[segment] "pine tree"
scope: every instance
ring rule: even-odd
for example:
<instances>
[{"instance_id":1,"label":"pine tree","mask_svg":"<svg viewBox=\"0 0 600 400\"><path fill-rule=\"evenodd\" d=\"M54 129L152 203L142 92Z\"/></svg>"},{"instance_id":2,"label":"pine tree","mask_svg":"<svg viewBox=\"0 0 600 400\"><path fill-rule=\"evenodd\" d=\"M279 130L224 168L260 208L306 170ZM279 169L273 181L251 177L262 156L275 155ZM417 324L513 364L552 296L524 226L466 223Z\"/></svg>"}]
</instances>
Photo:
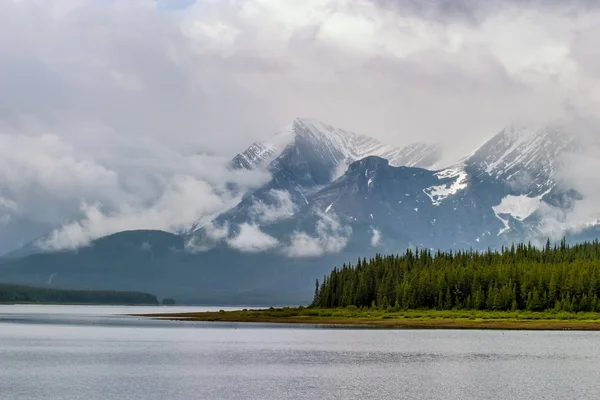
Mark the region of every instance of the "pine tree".
<instances>
[{"instance_id":1,"label":"pine tree","mask_svg":"<svg viewBox=\"0 0 600 400\"><path fill-rule=\"evenodd\" d=\"M312 305L310 306L314 307L318 307L320 304L320 295L319 297L320 291L319 281L320 280L316 279L315 290Z\"/></svg>"}]
</instances>

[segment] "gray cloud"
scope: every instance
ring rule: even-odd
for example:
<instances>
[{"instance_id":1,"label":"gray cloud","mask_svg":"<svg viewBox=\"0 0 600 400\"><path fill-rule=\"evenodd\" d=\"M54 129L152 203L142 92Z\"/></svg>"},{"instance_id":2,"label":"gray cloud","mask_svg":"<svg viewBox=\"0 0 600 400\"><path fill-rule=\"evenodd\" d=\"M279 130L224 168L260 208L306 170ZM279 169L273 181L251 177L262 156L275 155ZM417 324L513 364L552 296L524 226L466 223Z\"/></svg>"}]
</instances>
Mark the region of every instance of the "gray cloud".
<instances>
[{"instance_id":1,"label":"gray cloud","mask_svg":"<svg viewBox=\"0 0 600 400\"><path fill-rule=\"evenodd\" d=\"M187 1L176 5L177 12L166 11L152 0L108 2L24 0L0 2L0 33L11 40L0 41L0 218L5 227L26 216L44 227L67 224L53 236L54 244L82 243L115 229L149 227L172 230L188 226L188 218L203 218L236 199L227 189L228 180L251 186L267 179L258 173L231 172L224 168L225 161L252 141L266 137L297 116L309 116L398 145L419 139L442 142L449 161L463 156L508 123L546 122L568 115L597 115L600 103L600 56L596 46L600 21L598 6L586 1L445 1L379 0L370 2L325 0L218 2L200 0L184 9Z\"/></svg>"},{"instance_id":2,"label":"gray cloud","mask_svg":"<svg viewBox=\"0 0 600 400\"><path fill-rule=\"evenodd\" d=\"M428 1L410 0L371 0L382 7L392 8L399 11L418 15L422 17L444 22L452 22L459 21L464 23L479 24L489 17L508 8L542 10L572 14L580 14L598 9L599 5L588 0L490 0L486 1L468 0L432 0Z\"/></svg>"}]
</instances>

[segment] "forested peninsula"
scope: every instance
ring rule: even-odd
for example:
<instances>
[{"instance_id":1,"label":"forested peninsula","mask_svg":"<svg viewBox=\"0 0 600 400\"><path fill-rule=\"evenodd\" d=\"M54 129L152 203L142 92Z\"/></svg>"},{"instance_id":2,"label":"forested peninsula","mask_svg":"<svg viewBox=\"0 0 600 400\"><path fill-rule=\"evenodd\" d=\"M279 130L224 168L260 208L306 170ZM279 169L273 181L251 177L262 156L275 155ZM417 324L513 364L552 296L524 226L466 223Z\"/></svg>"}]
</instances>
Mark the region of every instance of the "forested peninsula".
<instances>
[{"instance_id":1,"label":"forested peninsula","mask_svg":"<svg viewBox=\"0 0 600 400\"><path fill-rule=\"evenodd\" d=\"M89 290L67 290L43 288L15 285L0 284L0 303L16 304L25 303L50 304L74 304L119 305L155 305L159 304L157 298L153 295L147 293L139 292L107 291Z\"/></svg>"},{"instance_id":2,"label":"forested peninsula","mask_svg":"<svg viewBox=\"0 0 600 400\"><path fill-rule=\"evenodd\" d=\"M440 328L553 329L589 329L600 330L600 243L596 241L571 246L565 240L553 245L548 241L542 249L525 243L496 250L478 251L433 251L426 249L408 250L400 255L381 255L336 267L316 285L313 303L308 307L212 313L165 315L155 317L187 320L370 325L391 327Z\"/></svg>"},{"instance_id":3,"label":"forested peninsula","mask_svg":"<svg viewBox=\"0 0 600 400\"><path fill-rule=\"evenodd\" d=\"M340 268L336 268L317 286L313 306L321 308L331 308L352 306L402 310L421 309L450 310L483 310L500 311L517 310L540 311L550 310L574 312L585 311L600 312L600 244L596 242L569 246L563 240L559 245L551 246L549 241L543 249L522 244L497 251L438 252L434 254L429 250L407 250L404 255L384 256L378 255L369 260L360 260L354 265L344 265Z\"/></svg>"}]
</instances>

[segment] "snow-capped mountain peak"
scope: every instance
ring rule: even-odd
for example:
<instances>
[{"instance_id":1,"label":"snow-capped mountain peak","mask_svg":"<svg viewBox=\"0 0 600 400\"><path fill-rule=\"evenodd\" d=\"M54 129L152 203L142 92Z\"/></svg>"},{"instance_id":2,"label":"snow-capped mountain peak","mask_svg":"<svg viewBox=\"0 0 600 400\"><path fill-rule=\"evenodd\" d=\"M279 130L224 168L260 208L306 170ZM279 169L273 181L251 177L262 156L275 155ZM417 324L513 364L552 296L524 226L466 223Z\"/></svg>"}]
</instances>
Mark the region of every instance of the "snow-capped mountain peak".
<instances>
[{"instance_id":1,"label":"snow-capped mountain peak","mask_svg":"<svg viewBox=\"0 0 600 400\"><path fill-rule=\"evenodd\" d=\"M353 162L369 156L377 156L388 160L391 166L430 167L439 160L441 151L436 145L422 143L414 143L402 148L385 144L373 138L334 127L312 119L300 118L294 121L293 128L295 134L319 143L332 152L338 151L342 154L344 163L348 165Z\"/></svg>"},{"instance_id":2,"label":"snow-capped mountain peak","mask_svg":"<svg viewBox=\"0 0 600 400\"><path fill-rule=\"evenodd\" d=\"M521 193L536 196L551 189L555 184L553 179L562 161L561 156L575 146L576 139L574 135L565 134L553 128L539 128L535 129L513 126L509 126L495 136L475 152L468 160L469 165L474 168L479 176L486 175L492 178L504 181Z\"/></svg>"},{"instance_id":3,"label":"snow-capped mountain peak","mask_svg":"<svg viewBox=\"0 0 600 400\"><path fill-rule=\"evenodd\" d=\"M265 166L272 162L288 147L301 143L312 148L323 157L329 158L335 164L345 168L351 163L369 156L377 156L388 160L392 166L406 166L426 168L432 166L439 161L441 154L440 148L436 145L424 143L414 143L402 148L385 144L373 138L338 128L310 118L297 118L286 128L263 143L255 143L242 153L238 154L232 161L232 165L236 168L252 169L261 166Z\"/></svg>"},{"instance_id":4,"label":"snow-capped mountain peak","mask_svg":"<svg viewBox=\"0 0 600 400\"><path fill-rule=\"evenodd\" d=\"M235 156L231 162L232 167L236 169L253 169L275 158L277 153L277 149L267 144L256 142L243 152Z\"/></svg>"}]
</instances>

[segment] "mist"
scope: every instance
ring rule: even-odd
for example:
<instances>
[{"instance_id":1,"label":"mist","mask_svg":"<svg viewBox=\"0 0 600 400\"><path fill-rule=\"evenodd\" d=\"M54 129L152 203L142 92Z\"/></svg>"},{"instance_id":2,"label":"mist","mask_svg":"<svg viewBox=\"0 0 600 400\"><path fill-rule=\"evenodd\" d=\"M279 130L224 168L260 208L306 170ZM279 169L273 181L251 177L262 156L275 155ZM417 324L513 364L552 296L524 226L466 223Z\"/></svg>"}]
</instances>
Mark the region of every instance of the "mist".
<instances>
[{"instance_id":1,"label":"mist","mask_svg":"<svg viewBox=\"0 0 600 400\"><path fill-rule=\"evenodd\" d=\"M420 140L442 144L447 165L471 152L508 124L541 125L564 121L579 129L580 121L597 119L600 102L600 52L596 43L600 32L600 10L586 1L491 1L476 5L469 1L317 0L250 0L242 2L129 0L114 2L75 0L10 0L0 2L0 64L3 68L0 85L0 226L6 238L21 218L56 228L46 245L52 248L76 247L117 230L149 228L175 232L186 229L237 203L239 194L228 191L228 181L251 189L269 178L260 172L231 172L226 161L255 141L269 137L298 116L310 117L399 146ZM587 199L559 221L587 221L599 194L590 182L599 163L594 153L573 163L559 180L573 183ZM242 239L258 227L249 224L234 243L240 247L260 248ZM294 208L283 197L284 215ZM299 234L297 243L313 243ZM271 210L255 210L263 218ZM44 233L31 228L30 237ZM264 237L267 248L277 244Z\"/></svg>"}]
</instances>

